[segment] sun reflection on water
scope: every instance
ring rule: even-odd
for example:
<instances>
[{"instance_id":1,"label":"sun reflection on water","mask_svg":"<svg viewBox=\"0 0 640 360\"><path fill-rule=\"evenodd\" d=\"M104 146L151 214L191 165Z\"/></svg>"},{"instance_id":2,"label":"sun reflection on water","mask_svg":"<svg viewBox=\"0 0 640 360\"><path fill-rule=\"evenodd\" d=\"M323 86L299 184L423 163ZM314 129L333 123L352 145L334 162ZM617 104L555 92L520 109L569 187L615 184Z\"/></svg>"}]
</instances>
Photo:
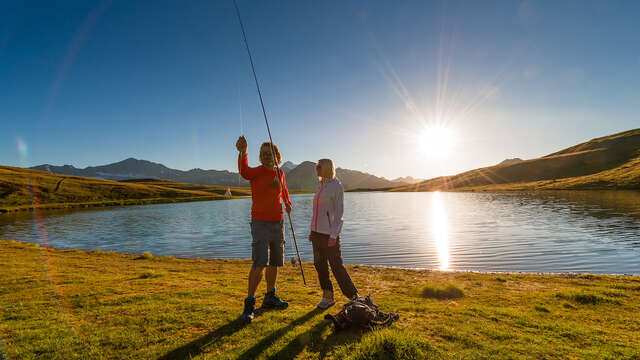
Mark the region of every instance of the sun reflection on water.
<instances>
[{"instance_id":1,"label":"sun reflection on water","mask_svg":"<svg viewBox=\"0 0 640 360\"><path fill-rule=\"evenodd\" d=\"M449 270L449 244L448 221L446 212L440 192L434 192L432 199L431 224L431 229L438 254L440 265L438 270Z\"/></svg>"}]
</instances>

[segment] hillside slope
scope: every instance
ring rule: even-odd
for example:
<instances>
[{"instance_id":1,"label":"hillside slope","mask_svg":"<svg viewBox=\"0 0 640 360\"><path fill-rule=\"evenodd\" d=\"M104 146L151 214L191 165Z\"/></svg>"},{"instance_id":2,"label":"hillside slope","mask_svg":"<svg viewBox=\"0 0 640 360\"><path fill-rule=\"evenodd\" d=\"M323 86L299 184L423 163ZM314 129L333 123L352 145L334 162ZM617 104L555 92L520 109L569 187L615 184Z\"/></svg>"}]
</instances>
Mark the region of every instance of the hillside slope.
<instances>
[{"instance_id":1,"label":"hillside slope","mask_svg":"<svg viewBox=\"0 0 640 360\"><path fill-rule=\"evenodd\" d=\"M524 190L547 189L640 189L640 129L633 130L591 140L540 158L476 169L452 176L439 177L415 184L395 188L390 191L425 191L448 190Z\"/></svg>"},{"instance_id":2,"label":"hillside slope","mask_svg":"<svg viewBox=\"0 0 640 360\"><path fill-rule=\"evenodd\" d=\"M147 179L136 182L121 182L92 178L52 174L41 171L14 167L0 166L0 212L15 210L38 208L63 208L67 207L136 204L155 202L163 202L222 199L226 187L183 184L172 182ZM248 189L234 188L233 195L244 195L248 193Z\"/></svg>"}]
</instances>

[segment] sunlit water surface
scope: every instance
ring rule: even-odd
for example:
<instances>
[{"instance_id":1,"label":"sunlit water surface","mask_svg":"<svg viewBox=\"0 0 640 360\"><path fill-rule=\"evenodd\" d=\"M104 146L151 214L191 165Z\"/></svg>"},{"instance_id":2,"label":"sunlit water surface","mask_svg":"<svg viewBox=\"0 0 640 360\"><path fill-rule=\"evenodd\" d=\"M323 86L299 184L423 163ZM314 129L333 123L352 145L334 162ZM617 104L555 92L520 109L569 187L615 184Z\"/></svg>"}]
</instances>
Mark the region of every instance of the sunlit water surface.
<instances>
[{"instance_id":1,"label":"sunlit water surface","mask_svg":"<svg viewBox=\"0 0 640 360\"><path fill-rule=\"evenodd\" d=\"M566 192L530 193L394 193L378 192L345 194L345 221L341 238L343 256L346 263L451 270L534 272L576 272L640 274L640 192ZM37 217L32 213L0 215L0 238L34 242L58 248L100 249L129 253L151 252L155 255L171 255L180 257L227 258L249 258L251 254L251 238L249 226L250 199L122 207L85 211L62 211L46 212ZM312 250L307 240L313 194L294 195L293 222L304 261L312 261ZM294 255L290 232L287 228L287 257Z\"/></svg>"}]
</instances>

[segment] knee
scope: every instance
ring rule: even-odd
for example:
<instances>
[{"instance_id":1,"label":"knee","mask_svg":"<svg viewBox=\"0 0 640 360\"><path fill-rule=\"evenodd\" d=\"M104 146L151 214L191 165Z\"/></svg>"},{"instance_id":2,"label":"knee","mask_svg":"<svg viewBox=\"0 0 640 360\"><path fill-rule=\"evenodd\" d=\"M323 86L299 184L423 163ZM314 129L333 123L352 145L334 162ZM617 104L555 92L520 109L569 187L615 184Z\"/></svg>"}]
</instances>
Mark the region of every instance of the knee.
<instances>
[{"instance_id":1,"label":"knee","mask_svg":"<svg viewBox=\"0 0 640 360\"><path fill-rule=\"evenodd\" d=\"M330 257L329 260L329 264L331 265L332 269L340 268L343 267L343 262L341 257L339 256L335 256L337 257Z\"/></svg>"}]
</instances>

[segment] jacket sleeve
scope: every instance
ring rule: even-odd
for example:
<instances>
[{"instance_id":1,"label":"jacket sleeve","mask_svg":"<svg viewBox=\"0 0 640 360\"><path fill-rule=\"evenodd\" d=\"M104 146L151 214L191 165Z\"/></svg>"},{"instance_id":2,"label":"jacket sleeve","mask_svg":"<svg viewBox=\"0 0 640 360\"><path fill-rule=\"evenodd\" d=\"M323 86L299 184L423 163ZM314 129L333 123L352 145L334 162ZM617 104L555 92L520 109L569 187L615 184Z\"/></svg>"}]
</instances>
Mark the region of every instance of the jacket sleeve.
<instances>
[{"instance_id":1,"label":"jacket sleeve","mask_svg":"<svg viewBox=\"0 0 640 360\"><path fill-rule=\"evenodd\" d=\"M282 190L282 198L284 202L290 206L291 206L291 202L289 192L286 184L285 175L283 171L282 170L278 170L281 171Z\"/></svg>"},{"instance_id":2,"label":"jacket sleeve","mask_svg":"<svg viewBox=\"0 0 640 360\"><path fill-rule=\"evenodd\" d=\"M334 206L334 221L331 225L331 230L330 234L331 238L337 238L341 231L343 223L343 212L344 214L343 201L344 195L343 186L338 182L333 198Z\"/></svg>"},{"instance_id":3,"label":"jacket sleeve","mask_svg":"<svg viewBox=\"0 0 640 360\"><path fill-rule=\"evenodd\" d=\"M257 174L258 170L258 168L252 168L248 166L248 157L246 154L243 156L239 156L238 159L238 169L240 174L244 179L249 180L253 179Z\"/></svg>"}]
</instances>

